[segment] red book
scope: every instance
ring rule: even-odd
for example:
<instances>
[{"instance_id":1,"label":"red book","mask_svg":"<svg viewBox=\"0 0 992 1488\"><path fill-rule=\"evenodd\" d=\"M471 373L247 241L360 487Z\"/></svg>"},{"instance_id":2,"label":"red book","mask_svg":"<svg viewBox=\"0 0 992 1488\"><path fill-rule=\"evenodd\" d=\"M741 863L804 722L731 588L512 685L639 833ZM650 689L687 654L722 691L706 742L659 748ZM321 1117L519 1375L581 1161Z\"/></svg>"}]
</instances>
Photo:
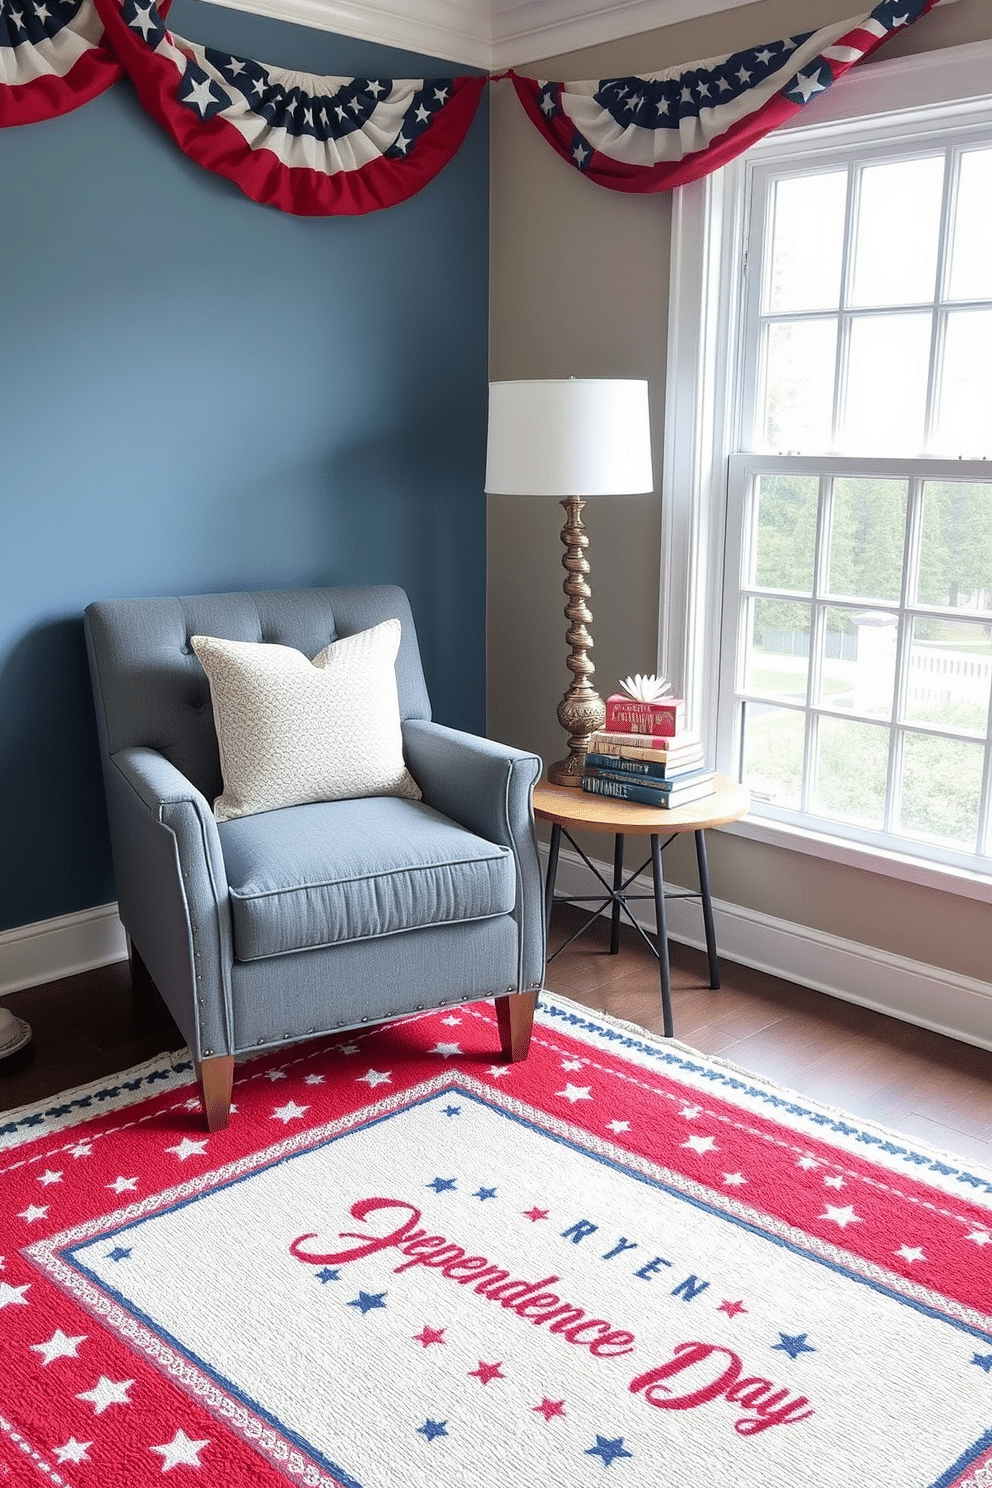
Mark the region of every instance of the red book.
<instances>
[{"instance_id":1,"label":"red book","mask_svg":"<svg viewBox=\"0 0 992 1488\"><path fill-rule=\"evenodd\" d=\"M647 734L658 737L671 737L685 731L686 725L684 700L671 698L654 702L647 702L635 700L623 694L612 694L607 698L605 727L606 731Z\"/></svg>"}]
</instances>

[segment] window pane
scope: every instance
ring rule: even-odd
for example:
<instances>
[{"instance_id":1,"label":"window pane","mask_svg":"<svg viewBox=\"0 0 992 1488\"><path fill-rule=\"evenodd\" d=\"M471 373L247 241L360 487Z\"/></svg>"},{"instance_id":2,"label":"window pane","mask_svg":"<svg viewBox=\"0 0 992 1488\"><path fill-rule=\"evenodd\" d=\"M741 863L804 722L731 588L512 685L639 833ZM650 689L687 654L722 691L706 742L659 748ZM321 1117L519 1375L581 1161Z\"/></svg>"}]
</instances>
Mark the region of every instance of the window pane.
<instances>
[{"instance_id":1,"label":"window pane","mask_svg":"<svg viewBox=\"0 0 992 1488\"><path fill-rule=\"evenodd\" d=\"M836 341L836 322L832 317L810 321L776 323L768 327L766 345L765 402L762 420L766 447L777 452L798 452L828 448L832 438L832 419Z\"/></svg>"},{"instance_id":2,"label":"window pane","mask_svg":"<svg viewBox=\"0 0 992 1488\"><path fill-rule=\"evenodd\" d=\"M812 594L819 482L816 477L787 476L763 477L758 484L753 582L759 587L794 590Z\"/></svg>"},{"instance_id":3,"label":"window pane","mask_svg":"<svg viewBox=\"0 0 992 1488\"><path fill-rule=\"evenodd\" d=\"M920 603L952 607L969 611L992 610L992 484L972 482L927 482L924 487L922 529L917 594Z\"/></svg>"},{"instance_id":4,"label":"window pane","mask_svg":"<svg viewBox=\"0 0 992 1488\"><path fill-rule=\"evenodd\" d=\"M799 808L801 801L805 717L803 713L758 703L745 703L744 708L743 758L742 778L756 799L789 808Z\"/></svg>"},{"instance_id":5,"label":"window pane","mask_svg":"<svg viewBox=\"0 0 992 1488\"><path fill-rule=\"evenodd\" d=\"M937 843L944 842L970 849L975 848L984 753L980 745L926 735L910 735L905 739L900 816L900 825L906 832Z\"/></svg>"},{"instance_id":6,"label":"window pane","mask_svg":"<svg viewBox=\"0 0 992 1488\"><path fill-rule=\"evenodd\" d=\"M964 153L961 160L958 195L954 214L949 291L951 298L959 299L992 297L992 171L992 148Z\"/></svg>"},{"instance_id":7,"label":"window pane","mask_svg":"<svg viewBox=\"0 0 992 1488\"><path fill-rule=\"evenodd\" d=\"M972 458L992 454L992 309L951 311L948 315L940 392L938 423L934 438L935 452ZM992 244L986 250L992 260Z\"/></svg>"},{"instance_id":8,"label":"window pane","mask_svg":"<svg viewBox=\"0 0 992 1488\"><path fill-rule=\"evenodd\" d=\"M852 478L835 481L831 530L828 584L830 594L866 599L896 601L900 598L904 557L907 485L900 481Z\"/></svg>"},{"instance_id":9,"label":"window pane","mask_svg":"<svg viewBox=\"0 0 992 1488\"><path fill-rule=\"evenodd\" d=\"M805 703L806 697L810 635L810 606L784 601L754 600L744 667L744 690L767 697Z\"/></svg>"},{"instance_id":10,"label":"window pane","mask_svg":"<svg viewBox=\"0 0 992 1488\"><path fill-rule=\"evenodd\" d=\"M854 306L891 305L930 301L934 298L944 161L943 155L871 166L863 171L856 227L851 297Z\"/></svg>"},{"instance_id":11,"label":"window pane","mask_svg":"<svg viewBox=\"0 0 992 1488\"><path fill-rule=\"evenodd\" d=\"M972 622L915 619L913 629L904 717L912 723L936 723L946 728L986 734L992 667L992 645L989 638L989 627Z\"/></svg>"},{"instance_id":12,"label":"window pane","mask_svg":"<svg viewBox=\"0 0 992 1488\"><path fill-rule=\"evenodd\" d=\"M817 781L813 810L820 814L875 829L883 827L888 762L889 730L868 724L823 717L819 722L817 738Z\"/></svg>"},{"instance_id":13,"label":"window pane","mask_svg":"<svg viewBox=\"0 0 992 1488\"><path fill-rule=\"evenodd\" d=\"M916 314L859 317L852 323L844 426L841 448L857 452L883 452L893 455L918 455L924 447L924 427L931 333L931 315Z\"/></svg>"},{"instance_id":14,"label":"window pane","mask_svg":"<svg viewBox=\"0 0 992 1488\"><path fill-rule=\"evenodd\" d=\"M847 171L829 173L790 177L777 181L774 186L769 270L765 283L766 310L782 312L836 308L840 295Z\"/></svg>"},{"instance_id":15,"label":"window pane","mask_svg":"<svg viewBox=\"0 0 992 1488\"><path fill-rule=\"evenodd\" d=\"M829 708L844 708L867 717L891 719L894 693L898 624L896 615L878 611L856 611L827 609L824 639L825 653L822 659L819 701Z\"/></svg>"}]
</instances>

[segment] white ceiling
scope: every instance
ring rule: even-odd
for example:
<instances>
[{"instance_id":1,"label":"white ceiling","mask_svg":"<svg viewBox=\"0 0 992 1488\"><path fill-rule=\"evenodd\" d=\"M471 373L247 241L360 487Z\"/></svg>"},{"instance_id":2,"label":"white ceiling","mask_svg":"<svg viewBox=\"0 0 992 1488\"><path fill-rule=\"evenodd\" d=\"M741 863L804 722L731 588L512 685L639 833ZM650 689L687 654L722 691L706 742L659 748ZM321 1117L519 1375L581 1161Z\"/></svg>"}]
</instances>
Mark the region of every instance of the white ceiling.
<instances>
[{"instance_id":1,"label":"white ceiling","mask_svg":"<svg viewBox=\"0 0 992 1488\"><path fill-rule=\"evenodd\" d=\"M740 4L743 0L381 0L232 0L218 0L236 8L488 70L499 69L724 10Z\"/></svg>"}]
</instances>

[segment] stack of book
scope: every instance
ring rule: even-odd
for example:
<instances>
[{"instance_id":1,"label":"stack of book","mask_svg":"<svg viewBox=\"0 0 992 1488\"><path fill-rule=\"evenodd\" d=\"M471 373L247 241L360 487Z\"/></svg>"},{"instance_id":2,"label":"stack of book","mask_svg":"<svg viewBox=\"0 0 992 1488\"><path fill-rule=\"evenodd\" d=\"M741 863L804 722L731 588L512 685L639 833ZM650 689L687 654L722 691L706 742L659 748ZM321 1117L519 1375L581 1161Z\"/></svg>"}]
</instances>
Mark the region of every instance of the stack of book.
<instances>
[{"instance_id":1,"label":"stack of book","mask_svg":"<svg viewBox=\"0 0 992 1488\"><path fill-rule=\"evenodd\" d=\"M588 793L669 809L686 805L715 793L714 772L707 768L699 737L686 729L684 700L668 697L651 701L613 693L607 700L605 727L590 736L581 788Z\"/></svg>"}]
</instances>

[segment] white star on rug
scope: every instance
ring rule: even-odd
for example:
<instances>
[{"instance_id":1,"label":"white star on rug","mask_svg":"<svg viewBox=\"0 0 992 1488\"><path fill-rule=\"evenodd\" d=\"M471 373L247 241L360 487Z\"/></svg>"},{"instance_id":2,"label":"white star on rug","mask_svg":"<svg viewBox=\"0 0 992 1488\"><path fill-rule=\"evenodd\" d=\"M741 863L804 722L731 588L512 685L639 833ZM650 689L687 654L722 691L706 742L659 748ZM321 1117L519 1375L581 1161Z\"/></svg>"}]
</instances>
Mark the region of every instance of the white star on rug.
<instances>
[{"instance_id":1,"label":"white star on rug","mask_svg":"<svg viewBox=\"0 0 992 1488\"><path fill-rule=\"evenodd\" d=\"M122 1176L118 1176L115 1180L106 1184L108 1188L119 1194L126 1191L132 1191L136 1190L138 1179L137 1177L126 1178Z\"/></svg>"},{"instance_id":2,"label":"white star on rug","mask_svg":"<svg viewBox=\"0 0 992 1488\"><path fill-rule=\"evenodd\" d=\"M38 1352L44 1356L43 1363L47 1365L59 1358L78 1358L78 1348L81 1343L86 1340L87 1335L68 1337L61 1329L56 1329L51 1338L45 1342L30 1345L31 1350Z\"/></svg>"},{"instance_id":3,"label":"white star on rug","mask_svg":"<svg viewBox=\"0 0 992 1488\"><path fill-rule=\"evenodd\" d=\"M164 1150L175 1153L180 1161L185 1161L191 1156L204 1154L207 1144L207 1139L195 1141L188 1138L184 1138L177 1144Z\"/></svg>"},{"instance_id":4,"label":"white star on rug","mask_svg":"<svg viewBox=\"0 0 992 1488\"><path fill-rule=\"evenodd\" d=\"M462 1021L460 1017L450 1015L441 1020L446 1026L455 1026L460 1025L461 1021Z\"/></svg>"},{"instance_id":5,"label":"white star on rug","mask_svg":"<svg viewBox=\"0 0 992 1488\"><path fill-rule=\"evenodd\" d=\"M184 1109L188 1111L198 1111L201 1106L201 1102L199 1098L193 1097L182 1103L181 1109Z\"/></svg>"},{"instance_id":6,"label":"white star on rug","mask_svg":"<svg viewBox=\"0 0 992 1488\"><path fill-rule=\"evenodd\" d=\"M88 1442L79 1442L73 1436L64 1445L53 1449L54 1453L60 1464L67 1462L78 1463L88 1461L88 1449L93 1445L92 1441Z\"/></svg>"},{"instance_id":7,"label":"white star on rug","mask_svg":"<svg viewBox=\"0 0 992 1488\"><path fill-rule=\"evenodd\" d=\"M904 1244L893 1253L908 1262L924 1261L927 1259L922 1249L918 1247L910 1247Z\"/></svg>"},{"instance_id":8,"label":"white star on rug","mask_svg":"<svg viewBox=\"0 0 992 1488\"><path fill-rule=\"evenodd\" d=\"M613 1120L606 1124L608 1128L617 1134L621 1134L630 1130L630 1122L623 1120Z\"/></svg>"},{"instance_id":9,"label":"white star on rug","mask_svg":"<svg viewBox=\"0 0 992 1488\"><path fill-rule=\"evenodd\" d=\"M38 1176L37 1181L44 1186L49 1186L52 1184L62 1181L63 1177L63 1171L58 1171L46 1170L46 1172Z\"/></svg>"},{"instance_id":10,"label":"white star on rug","mask_svg":"<svg viewBox=\"0 0 992 1488\"><path fill-rule=\"evenodd\" d=\"M381 1072L371 1069L363 1076L357 1078L357 1083L365 1083L374 1088L382 1084L391 1083L391 1074L388 1072Z\"/></svg>"},{"instance_id":11,"label":"white star on rug","mask_svg":"<svg viewBox=\"0 0 992 1488\"><path fill-rule=\"evenodd\" d=\"M739 1171L734 1173L725 1173L723 1176L723 1181L725 1185L737 1187L745 1185L747 1180Z\"/></svg>"},{"instance_id":12,"label":"white star on rug","mask_svg":"<svg viewBox=\"0 0 992 1488\"><path fill-rule=\"evenodd\" d=\"M324 1083L325 1076L321 1074L311 1074L306 1077L305 1083L312 1086L314 1086Z\"/></svg>"},{"instance_id":13,"label":"white star on rug","mask_svg":"<svg viewBox=\"0 0 992 1488\"><path fill-rule=\"evenodd\" d=\"M210 1438L197 1441L191 1440L180 1428L170 1443L152 1446L148 1450L161 1454L163 1458L163 1473L178 1465L185 1465L199 1468L202 1465L199 1460L199 1455L210 1442Z\"/></svg>"},{"instance_id":14,"label":"white star on rug","mask_svg":"<svg viewBox=\"0 0 992 1488\"><path fill-rule=\"evenodd\" d=\"M565 1072L581 1070L585 1062L583 1059L563 1059L561 1062L561 1067Z\"/></svg>"},{"instance_id":15,"label":"white star on rug","mask_svg":"<svg viewBox=\"0 0 992 1488\"><path fill-rule=\"evenodd\" d=\"M95 1415L99 1415L112 1404L131 1405L127 1392L135 1383L134 1379L116 1382L102 1375L95 1386L91 1390L78 1393L76 1398L94 1403Z\"/></svg>"},{"instance_id":16,"label":"white star on rug","mask_svg":"<svg viewBox=\"0 0 992 1488\"><path fill-rule=\"evenodd\" d=\"M495 1065L489 1067L487 1072L491 1077L500 1078L506 1076L511 1072L509 1066Z\"/></svg>"},{"instance_id":17,"label":"white star on rug","mask_svg":"<svg viewBox=\"0 0 992 1488\"><path fill-rule=\"evenodd\" d=\"M692 1136L685 1142L680 1145L684 1148L689 1148L702 1155L714 1150L719 1150L713 1136Z\"/></svg>"},{"instance_id":18,"label":"white star on rug","mask_svg":"<svg viewBox=\"0 0 992 1488\"><path fill-rule=\"evenodd\" d=\"M804 1156L797 1159L796 1166L805 1170L815 1169L820 1165L818 1160L809 1156Z\"/></svg>"},{"instance_id":19,"label":"white star on rug","mask_svg":"<svg viewBox=\"0 0 992 1488\"><path fill-rule=\"evenodd\" d=\"M284 1070L278 1070L267 1071L266 1078L272 1082L288 1078Z\"/></svg>"},{"instance_id":20,"label":"white star on rug","mask_svg":"<svg viewBox=\"0 0 992 1488\"><path fill-rule=\"evenodd\" d=\"M29 1205L28 1208L20 1212L17 1217L23 1218L29 1224L45 1218L48 1213L48 1206L41 1206Z\"/></svg>"},{"instance_id":21,"label":"white star on rug","mask_svg":"<svg viewBox=\"0 0 992 1488\"><path fill-rule=\"evenodd\" d=\"M8 1305L29 1305L23 1294L31 1287L30 1283L15 1287L5 1283L0 1283L0 1309Z\"/></svg>"},{"instance_id":22,"label":"white star on rug","mask_svg":"<svg viewBox=\"0 0 992 1488\"><path fill-rule=\"evenodd\" d=\"M292 1120L302 1117L309 1108L308 1106L300 1106L291 1100L272 1112L271 1119L279 1119L286 1125Z\"/></svg>"},{"instance_id":23,"label":"white star on rug","mask_svg":"<svg viewBox=\"0 0 992 1488\"><path fill-rule=\"evenodd\" d=\"M459 1043L447 1043L439 1042L427 1052L431 1054L438 1054L445 1058L462 1053L462 1051Z\"/></svg>"},{"instance_id":24,"label":"white star on rug","mask_svg":"<svg viewBox=\"0 0 992 1488\"><path fill-rule=\"evenodd\" d=\"M992 1242L992 1236L983 1230L976 1230L968 1234L965 1238L979 1246L984 1246Z\"/></svg>"},{"instance_id":25,"label":"white star on rug","mask_svg":"<svg viewBox=\"0 0 992 1488\"><path fill-rule=\"evenodd\" d=\"M564 1098L571 1102L573 1105L582 1100L592 1100L591 1087L579 1087L571 1083L567 1083L565 1089L554 1093L556 1096Z\"/></svg>"},{"instance_id":26,"label":"white star on rug","mask_svg":"<svg viewBox=\"0 0 992 1488\"><path fill-rule=\"evenodd\" d=\"M92 1143L88 1141L81 1141L68 1148L70 1155L75 1159L80 1159L86 1157L92 1156Z\"/></svg>"},{"instance_id":27,"label":"white star on rug","mask_svg":"<svg viewBox=\"0 0 992 1488\"><path fill-rule=\"evenodd\" d=\"M681 1108L680 1115L687 1120L693 1120L699 1117L702 1113L702 1108L697 1105L686 1105Z\"/></svg>"},{"instance_id":28,"label":"white star on rug","mask_svg":"<svg viewBox=\"0 0 992 1488\"><path fill-rule=\"evenodd\" d=\"M351 1056L359 1052L360 1046L356 1044L337 1045L339 1052L347 1056Z\"/></svg>"},{"instance_id":29,"label":"white star on rug","mask_svg":"<svg viewBox=\"0 0 992 1488\"><path fill-rule=\"evenodd\" d=\"M850 1205L842 1208L834 1206L828 1204L824 1213L817 1217L822 1220L830 1220L843 1228L852 1223L861 1222L861 1217L856 1214Z\"/></svg>"},{"instance_id":30,"label":"white star on rug","mask_svg":"<svg viewBox=\"0 0 992 1488\"><path fill-rule=\"evenodd\" d=\"M834 1176L825 1176L824 1181L824 1185L838 1190L846 1186L846 1182L844 1178L838 1174Z\"/></svg>"}]
</instances>

